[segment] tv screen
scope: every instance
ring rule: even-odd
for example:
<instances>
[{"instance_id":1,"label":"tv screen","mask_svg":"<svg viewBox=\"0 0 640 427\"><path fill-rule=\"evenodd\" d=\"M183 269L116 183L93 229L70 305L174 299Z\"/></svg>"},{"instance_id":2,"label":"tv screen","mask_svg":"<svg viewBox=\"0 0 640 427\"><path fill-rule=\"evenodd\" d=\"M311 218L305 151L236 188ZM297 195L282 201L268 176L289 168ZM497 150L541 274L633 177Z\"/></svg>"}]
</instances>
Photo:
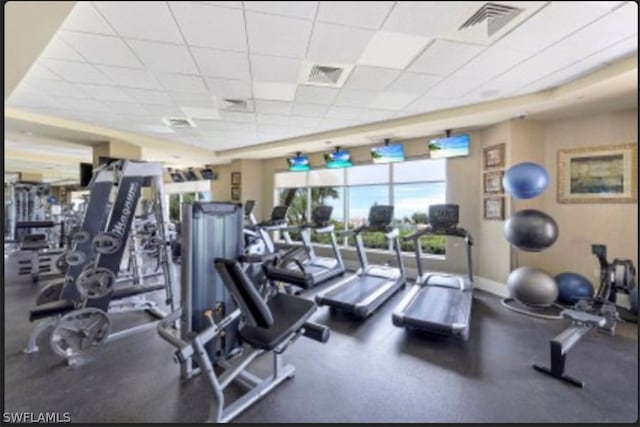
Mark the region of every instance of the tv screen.
<instances>
[{"instance_id":1,"label":"tv screen","mask_svg":"<svg viewBox=\"0 0 640 427\"><path fill-rule=\"evenodd\" d=\"M354 166L351 160L350 152L345 150L337 150L332 152L324 154L325 164L327 168L342 168Z\"/></svg>"},{"instance_id":2,"label":"tv screen","mask_svg":"<svg viewBox=\"0 0 640 427\"><path fill-rule=\"evenodd\" d=\"M190 169L183 173L183 175L187 181L197 181L199 180L197 176L193 170L191 169Z\"/></svg>"},{"instance_id":3,"label":"tv screen","mask_svg":"<svg viewBox=\"0 0 640 427\"><path fill-rule=\"evenodd\" d=\"M287 161L290 171L306 171L310 170L309 160L307 155L298 154L294 157L287 158Z\"/></svg>"},{"instance_id":4,"label":"tv screen","mask_svg":"<svg viewBox=\"0 0 640 427\"><path fill-rule=\"evenodd\" d=\"M185 179L182 173L176 170L175 170L170 173L170 177L171 176L173 182L184 182L185 180Z\"/></svg>"},{"instance_id":5,"label":"tv screen","mask_svg":"<svg viewBox=\"0 0 640 427\"><path fill-rule=\"evenodd\" d=\"M371 155L373 163L386 163L403 161L404 157L403 146L400 144L391 144L387 145L378 147L373 147L371 150Z\"/></svg>"},{"instance_id":6,"label":"tv screen","mask_svg":"<svg viewBox=\"0 0 640 427\"><path fill-rule=\"evenodd\" d=\"M429 145L430 158L436 159L440 158L444 158L464 156L469 156L469 135L467 134L460 135L430 140Z\"/></svg>"},{"instance_id":7,"label":"tv screen","mask_svg":"<svg viewBox=\"0 0 640 427\"><path fill-rule=\"evenodd\" d=\"M92 178L93 174L93 164L89 163L80 163L80 185L83 189L84 188L88 187Z\"/></svg>"},{"instance_id":8,"label":"tv screen","mask_svg":"<svg viewBox=\"0 0 640 427\"><path fill-rule=\"evenodd\" d=\"M200 169L200 173L203 179L206 180L216 180L217 178L217 174L210 168L202 168L204 169Z\"/></svg>"}]
</instances>

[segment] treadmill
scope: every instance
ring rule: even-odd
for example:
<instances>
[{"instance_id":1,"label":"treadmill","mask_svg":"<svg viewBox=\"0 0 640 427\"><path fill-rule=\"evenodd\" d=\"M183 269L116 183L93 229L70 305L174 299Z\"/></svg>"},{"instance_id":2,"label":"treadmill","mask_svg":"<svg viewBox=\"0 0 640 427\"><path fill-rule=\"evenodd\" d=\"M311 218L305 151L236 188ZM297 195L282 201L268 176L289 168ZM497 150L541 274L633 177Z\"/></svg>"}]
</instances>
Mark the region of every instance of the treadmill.
<instances>
[{"instance_id":1,"label":"treadmill","mask_svg":"<svg viewBox=\"0 0 640 427\"><path fill-rule=\"evenodd\" d=\"M357 317L363 319L370 315L396 292L405 286L405 272L400 250L398 229L391 226L393 215L393 206L383 205L373 205L370 210L367 224L344 233L355 235L356 248L361 267L355 274L339 282L320 295L315 298L318 305L327 305L353 314ZM387 239L392 241L397 259L398 267L375 265L369 265L363 245L361 232L382 232Z\"/></svg>"},{"instance_id":2,"label":"treadmill","mask_svg":"<svg viewBox=\"0 0 640 427\"><path fill-rule=\"evenodd\" d=\"M467 340L469 335L470 316L472 303L473 285L473 277L471 247L473 243L472 238L468 231L463 228L457 226L459 218L459 207L455 204L442 204L429 206L429 223L426 228L419 230L405 238L413 240L415 244L415 251L418 274L415 284L403 299L392 316L394 326L421 330L440 335L452 335ZM463 238L466 244L467 274L463 275L430 272L424 274L422 264L422 251L420 243L420 238L428 235L436 235Z\"/></svg>"},{"instance_id":3,"label":"treadmill","mask_svg":"<svg viewBox=\"0 0 640 427\"><path fill-rule=\"evenodd\" d=\"M311 223L305 223L298 226L288 228L299 230L307 258L301 261L299 255L295 249L284 255L277 265L265 264L265 273L269 279L283 282L307 289L340 275L344 274L345 268L337 243L334 231L335 226L330 222L333 206L319 206L313 209ZM333 257L317 257L310 238L311 232L330 235Z\"/></svg>"}]
</instances>

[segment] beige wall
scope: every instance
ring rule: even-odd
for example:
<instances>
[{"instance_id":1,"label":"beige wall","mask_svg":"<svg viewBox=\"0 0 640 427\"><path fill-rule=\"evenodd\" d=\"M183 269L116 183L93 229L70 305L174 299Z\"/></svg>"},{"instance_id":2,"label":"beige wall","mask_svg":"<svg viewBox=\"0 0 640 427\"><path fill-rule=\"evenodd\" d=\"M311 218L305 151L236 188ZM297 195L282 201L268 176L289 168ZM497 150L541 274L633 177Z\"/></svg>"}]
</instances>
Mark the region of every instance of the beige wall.
<instances>
[{"instance_id":1,"label":"beige wall","mask_svg":"<svg viewBox=\"0 0 640 427\"><path fill-rule=\"evenodd\" d=\"M142 150L140 146L120 141L114 140L113 141L109 141L92 146L92 155L94 168L99 165L99 157L103 156L106 157L118 158L132 160L142 160Z\"/></svg>"},{"instance_id":2,"label":"beige wall","mask_svg":"<svg viewBox=\"0 0 640 427\"><path fill-rule=\"evenodd\" d=\"M607 244L609 258L630 258L638 266L638 203L612 204L608 203L596 204L561 204L557 202L557 153L559 149L632 143L638 143L638 110L633 110L617 112L546 122L542 123L545 148L544 153L545 164L550 176L549 187L542 197L543 210L554 218L560 228L559 238L552 247L535 255L529 258L534 266L538 266L553 275L567 271L574 271L589 278L597 288L598 280L595 274L599 269L595 256L591 254L591 243Z\"/></svg>"}]
</instances>

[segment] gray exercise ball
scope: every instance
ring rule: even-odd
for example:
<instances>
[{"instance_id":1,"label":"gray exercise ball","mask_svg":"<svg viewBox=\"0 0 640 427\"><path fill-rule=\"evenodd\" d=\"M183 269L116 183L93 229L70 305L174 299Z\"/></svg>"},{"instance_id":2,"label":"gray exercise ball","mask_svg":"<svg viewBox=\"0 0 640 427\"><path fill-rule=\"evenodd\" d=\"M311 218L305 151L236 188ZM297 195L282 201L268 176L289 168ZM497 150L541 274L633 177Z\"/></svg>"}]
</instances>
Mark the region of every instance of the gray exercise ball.
<instances>
[{"instance_id":1,"label":"gray exercise ball","mask_svg":"<svg viewBox=\"0 0 640 427\"><path fill-rule=\"evenodd\" d=\"M549 306L557 300L559 294L559 290L554 278L542 270L532 267L524 266L513 270L509 275L506 282L510 297L525 305L542 307Z\"/></svg>"},{"instance_id":2,"label":"gray exercise ball","mask_svg":"<svg viewBox=\"0 0 640 427\"><path fill-rule=\"evenodd\" d=\"M559 231L557 224L553 218L547 214L538 210L532 209L525 209L512 214L506 221L504 227L505 238L514 246L522 250L532 252L538 252L548 248L554 244L558 237Z\"/></svg>"},{"instance_id":3,"label":"gray exercise ball","mask_svg":"<svg viewBox=\"0 0 640 427\"><path fill-rule=\"evenodd\" d=\"M631 290L630 295L630 304L632 313L636 315L638 314L638 286L636 286Z\"/></svg>"}]
</instances>

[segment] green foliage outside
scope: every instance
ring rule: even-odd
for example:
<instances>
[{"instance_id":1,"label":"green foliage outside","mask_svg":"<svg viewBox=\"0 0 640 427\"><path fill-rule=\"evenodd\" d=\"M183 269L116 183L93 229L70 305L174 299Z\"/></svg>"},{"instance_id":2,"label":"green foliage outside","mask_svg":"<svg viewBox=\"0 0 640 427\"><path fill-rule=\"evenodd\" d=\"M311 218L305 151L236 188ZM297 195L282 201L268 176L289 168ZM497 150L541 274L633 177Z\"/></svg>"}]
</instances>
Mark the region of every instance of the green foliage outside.
<instances>
[{"instance_id":1,"label":"green foliage outside","mask_svg":"<svg viewBox=\"0 0 640 427\"><path fill-rule=\"evenodd\" d=\"M403 237L412 233L421 225L428 224L428 214L424 212L414 212L411 216L393 220L393 225L399 229L401 251L414 253L415 249L414 240L404 240ZM307 205L306 188L284 190L280 191L280 204L284 203L289 192L296 191L289 208L289 224L294 225L307 221L306 214ZM311 187L311 208L326 204L328 199L339 199L341 194L337 187ZM426 236L420 239L423 253L444 255L446 246L446 236ZM389 246L388 241L382 233L361 233L365 248L387 250ZM328 234L320 235L312 233L311 240L316 243L330 245L330 238ZM335 226L338 244L342 245L343 239L337 234L344 229L344 222L332 219L331 223ZM294 232L290 235L294 241L300 241L300 233ZM348 245L354 247L355 243L353 236L349 236Z\"/></svg>"}]
</instances>

